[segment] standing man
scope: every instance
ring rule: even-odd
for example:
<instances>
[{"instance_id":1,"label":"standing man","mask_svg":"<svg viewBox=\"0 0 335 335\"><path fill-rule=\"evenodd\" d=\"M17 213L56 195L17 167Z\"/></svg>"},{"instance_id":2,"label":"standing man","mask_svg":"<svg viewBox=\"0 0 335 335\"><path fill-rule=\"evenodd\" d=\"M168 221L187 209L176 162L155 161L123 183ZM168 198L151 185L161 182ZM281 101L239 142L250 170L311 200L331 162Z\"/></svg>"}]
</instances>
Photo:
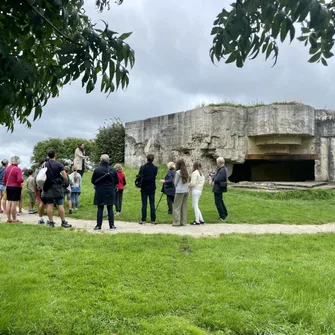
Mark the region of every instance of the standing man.
<instances>
[{"instance_id":1,"label":"standing man","mask_svg":"<svg viewBox=\"0 0 335 335\"><path fill-rule=\"evenodd\" d=\"M218 157L216 161L217 163L217 167L215 175L212 178L212 190L214 194L215 204L219 214L219 218L222 222L223 221L228 217L228 212L225 205L223 200L222 193L227 192L227 187L228 173L227 169L225 165L225 161L223 157Z\"/></svg>"},{"instance_id":2,"label":"standing man","mask_svg":"<svg viewBox=\"0 0 335 335\"><path fill-rule=\"evenodd\" d=\"M156 179L158 168L153 164L154 158L154 154L147 154L147 163L141 166L139 173L143 176L141 189L142 211L142 217L140 222L139 220L139 224L142 224L146 222L147 210L147 201L149 197L150 208L150 212L151 222L156 225L155 201Z\"/></svg>"},{"instance_id":3,"label":"standing man","mask_svg":"<svg viewBox=\"0 0 335 335\"><path fill-rule=\"evenodd\" d=\"M52 227L54 227L55 223L53 220L53 207L54 201L58 206L58 212L61 219L61 226L65 228L69 228L72 226L65 220L64 203L64 195L63 184L67 182L68 184L68 178L63 165L59 162L56 161L56 154L55 150L50 150L48 153L49 161L44 164L47 169L46 174L47 178L44 184L43 189L41 196L41 199L46 206L47 210L48 219L47 224Z\"/></svg>"}]
</instances>

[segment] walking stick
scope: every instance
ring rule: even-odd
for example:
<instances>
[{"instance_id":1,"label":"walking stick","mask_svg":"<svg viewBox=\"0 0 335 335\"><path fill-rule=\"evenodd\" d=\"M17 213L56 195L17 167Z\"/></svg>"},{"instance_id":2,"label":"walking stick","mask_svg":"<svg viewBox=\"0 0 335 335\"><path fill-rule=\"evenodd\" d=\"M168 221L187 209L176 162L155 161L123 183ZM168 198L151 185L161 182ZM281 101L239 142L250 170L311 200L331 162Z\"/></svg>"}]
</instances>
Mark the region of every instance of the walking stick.
<instances>
[{"instance_id":1,"label":"walking stick","mask_svg":"<svg viewBox=\"0 0 335 335\"><path fill-rule=\"evenodd\" d=\"M165 193L162 193L157 205L155 209L155 213L156 212L159 205L164 194Z\"/></svg>"}]
</instances>

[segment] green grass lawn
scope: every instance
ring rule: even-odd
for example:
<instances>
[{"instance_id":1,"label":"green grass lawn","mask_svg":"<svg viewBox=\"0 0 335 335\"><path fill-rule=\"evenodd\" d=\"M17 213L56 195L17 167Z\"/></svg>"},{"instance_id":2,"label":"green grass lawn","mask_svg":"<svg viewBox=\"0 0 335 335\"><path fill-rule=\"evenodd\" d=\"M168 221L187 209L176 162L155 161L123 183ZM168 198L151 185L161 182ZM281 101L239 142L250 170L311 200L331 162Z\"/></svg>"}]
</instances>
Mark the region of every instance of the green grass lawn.
<instances>
[{"instance_id":1,"label":"green grass lawn","mask_svg":"<svg viewBox=\"0 0 335 335\"><path fill-rule=\"evenodd\" d=\"M116 334L120 335L141 334L169 334L264 335L309 335L334 334L335 324L335 293L334 289L335 267L335 242L333 234L311 235L266 235L262 236L238 235L196 239L188 237L159 235L117 234L94 234L35 226L10 225L1 223L0 231L0 334L42 334L46 335L63 334Z\"/></svg>"},{"instance_id":2,"label":"green grass lawn","mask_svg":"<svg viewBox=\"0 0 335 335\"><path fill-rule=\"evenodd\" d=\"M263 191L257 191L239 190L231 188L224 196L225 202L229 212L228 223L248 223L252 224L271 223L296 224L321 224L335 221L335 192L328 190L285 191L276 193L270 193ZM130 169L124 170L128 183L125 188L122 215L118 218L123 221L137 221L141 219L141 209L140 190L134 186L134 181L138 170ZM73 218L88 219L96 220L96 208L93 204L94 191L91 182L91 173L84 173L82 192L80 199L80 209L72 215ZM207 223L214 223L218 222L218 216L216 208L214 204L214 198L210 186L206 185L201 196L199 204L201 210L204 218ZM157 223L172 223L172 216L167 214L167 207L165 195L162 199L157 211ZM157 181L156 203L158 203L161 193L161 184L159 180L165 177L166 171L166 166L160 166ZM188 222L194 221L194 212L192 207L191 198L189 198L188 215ZM150 220L149 211L147 219Z\"/></svg>"}]
</instances>

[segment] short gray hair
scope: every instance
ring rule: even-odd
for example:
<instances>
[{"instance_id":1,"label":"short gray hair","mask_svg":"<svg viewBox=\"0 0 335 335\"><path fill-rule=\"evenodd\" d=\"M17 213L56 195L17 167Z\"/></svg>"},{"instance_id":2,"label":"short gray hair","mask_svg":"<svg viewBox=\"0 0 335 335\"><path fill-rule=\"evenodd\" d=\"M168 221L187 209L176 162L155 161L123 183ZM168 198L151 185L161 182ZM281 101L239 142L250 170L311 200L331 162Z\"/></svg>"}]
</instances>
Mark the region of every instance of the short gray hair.
<instances>
[{"instance_id":1,"label":"short gray hair","mask_svg":"<svg viewBox=\"0 0 335 335\"><path fill-rule=\"evenodd\" d=\"M11 157L11 164L15 164L18 165L22 162L21 161L19 156L15 156Z\"/></svg>"},{"instance_id":2,"label":"short gray hair","mask_svg":"<svg viewBox=\"0 0 335 335\"><path fill-rule=\"evenodd\" d=\"M170 170L171 169L175 169L175 163L173 162L169 162L167 165L168 169Z\"/></svg>"},{"instance_id":3,"label":"short gray hair","mask_svg":"<svg viewBox=\"0 0 335 335\"><path fill-rule=\"evenodd\" d=\"M225 163L225 159L222 157L218 157L216 160L217 163L223 163L224 164Z\"/></svg>"},{"instance_id":4,"label":"short gray hair","mask_svg":"<svg viewBox=\"0 0 335 335\"><path fill-rule=\"evenodd\" d=\"M106 154L104 154L100 156L100 162L103 163L109 163L110 159L108 155Z\"/></svg>"}]
</instances>

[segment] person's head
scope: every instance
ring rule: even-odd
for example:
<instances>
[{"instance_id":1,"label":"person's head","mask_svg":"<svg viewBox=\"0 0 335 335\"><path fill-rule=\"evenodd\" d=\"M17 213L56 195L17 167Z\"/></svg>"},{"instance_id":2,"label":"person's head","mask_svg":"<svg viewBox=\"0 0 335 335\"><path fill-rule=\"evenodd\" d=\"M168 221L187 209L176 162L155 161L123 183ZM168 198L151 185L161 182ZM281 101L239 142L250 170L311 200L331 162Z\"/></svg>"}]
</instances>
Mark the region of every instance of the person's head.
<instances>
[{"instance_id":1,"label":"person's head","mask_svg":"<svg viewBox=\"0 0 335 335\"><path fill-rule=\"evenodd\" d=\"M28 172L28 176L32 176L34 172L32 169L28 169L27 174Z\"/></svg>"},{"instance_id":2,"label":"person's head","mask_svg":"<svg viewBox=\"0 0 335 335\"><path fill-rule=\"evenodd\" d=\"M52 149L53 150L49 150L47 154L48 158L51 159L55 159L56 157L56 151Z\"/></svg>"},{"instance_id":3,"label":"person's head","mask_svg":"<svg viewBox=\"0 0 335 335\"><path fill-rule=\"evenodd\" d=\"M84 143L79 143L78 146L79 149L83 151L84 149Z\"/></svg>"},{"instance_id":4,"label":"person's head","mask_svg":"<svg viewBox=\"0 0 335 335\"><path fill-rule=\"evenodd\" d=\"M146 156L148 162L153 162L154 160L154 155L152 154L148 154L147 157Z\"/></svg>"},{"instance_id":5,"label":"person's head","mask_svg":"<svg viewBox=\"0 0 335 335\"><path fill-rule=\"evenodd\" d=\"M202 175L202 166L200 162L195 162L193 165L193 172L197 170L199 171L200 175Z\"/></svg>"},{"instance_id":6,"label":"person's head","mask_svg":"<svg viewBox=\"0 0 335 335\"><path fill-rule=\"evenodd\" d=\"M77 168L73 165L72 167L72 171L75 172L77 172Z\"/></svg>"},{"instance_id":7,"label":"person's head","mask_svg":"<svg viewBox=\"0 0 335 335\"><path fill-rule=\"evenodd\" d=\"M225 162L225 159L222 157L218 157L216 160L218 168L219 167L220 167L224 166Z\"/></svg>"},{"instance_id":8,"label":"person's head","mask_svg":"<svg viewBox=\"0 0 335 335\"><path fill-rule=\"evenodd\" d=\"M64 169L66 173L69 173L70 171L70 167L69 166L65 166Z\"/></svg>"},{"instance_id":9,"label":"person's head","mask_svg":"<svg viewBox=\"0 0 335 335\"><path fill-rule=\"evenodd\" d=\"M1 164L3 167L7 167L8 165L8 160L7 159L3 159L1 162Z\"/></svg>"},{"instance_id":10,"label":"person's head","mask_svg":"<svg viewBox=\"0 0 335 335\"><path fill-rule=\"evenodd\" d=\"M114 168L118 171L122 171L123 169L121 164L115 164Z\"/></svg>"},{"instance_id":11,"label":"person's head","mask_svg":"<svg viewBox=\"0 0 335 335\"><path fill-rule=\"evenodd\" d=\"M22 162L21 161L19 156L15 156L11 157L11 164L14 165L18 165Z\"/></svg>"},{"instance_id":12,"label":"person's head","mask_svg":"<svg viewBox=\"0 0 335 335\"><path fill-rule=\"evenodd\" d=\"M183 184L184 184L188 182L189 175L187 171L185 161L181 159L176 162L176 170L180 170L180 174L182 179Z\"/></svg>"},{"instance_id":13,"label":"person's head","mask_svg":"<svg viewBox=\"0 0 335 335\"><path fill-rule=\"evenodd\" d=\"M167 165L168 169L171 170L175 170L175 163L173 162L169 162Z\"/></svg>"},{"instance_id":14,"label":"person's head","mask_svg":"<svg viewBox=\"0 0 335 335\"><path fill-rule=\"evenodd\" d=\"M109 164L110 159L108 155L106 154L104 154L100 156L100 163L103 164Z\"/></svg>"}]
</instances>

